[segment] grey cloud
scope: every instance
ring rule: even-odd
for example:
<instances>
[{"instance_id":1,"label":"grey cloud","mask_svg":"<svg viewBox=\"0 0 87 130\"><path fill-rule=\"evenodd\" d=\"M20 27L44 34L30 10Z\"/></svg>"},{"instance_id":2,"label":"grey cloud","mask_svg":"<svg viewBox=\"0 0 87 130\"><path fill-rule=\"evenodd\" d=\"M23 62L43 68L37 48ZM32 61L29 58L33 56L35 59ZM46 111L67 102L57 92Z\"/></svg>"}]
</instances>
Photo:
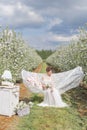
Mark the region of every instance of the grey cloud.
<instances>
[{"instance_id":1,"label":"grey cloud","mask_svg":"<svg viewBox=\"0 0 87 130\"><path fill-rule=\"evenodd\" d=\"M39 32L39 31L43 32L43 38L40 40L40 44L39 42L38 44L39 40L36 35L36 38L35 36L35 32L29 35L32 35L32 39L28 39L33 43L32 45L38 48L44 48L46 43L48 46L48 48L51 47L55 48L55 46L63 43L55 43L55 41L52 41L52 44L51 41L46 41L44 43L42 39L45 39L45 34L51 32L54 34L62 35L67 36L69 36L77 33L77 31L76 31L79 27L80 26L84 26L84 25L87 21L87 9L86 11L87 0L11 0L13 1L5 0L1 0L0 3L6 5L10 4L16 6L17 2L22 3L22 5L26 6L26 7L34 12L35 12L37 19L32 19L28 16L27 11L23 12L24 8L22 8L22 11L16 9L14 14L12 15L14 16L6 16L2 15L0 21L1 24L3 24L3 26L9 25L9 27L14 28L21 30L28 28L34 30L32 31L37 31L38 34L41 35ZM58 18L62 20L63 21L59 24L55 23L52 27L48 28L51 21L52 22L53 19ZM35 40L32 40L33 39Z\"/></svg>"}]
</instances>

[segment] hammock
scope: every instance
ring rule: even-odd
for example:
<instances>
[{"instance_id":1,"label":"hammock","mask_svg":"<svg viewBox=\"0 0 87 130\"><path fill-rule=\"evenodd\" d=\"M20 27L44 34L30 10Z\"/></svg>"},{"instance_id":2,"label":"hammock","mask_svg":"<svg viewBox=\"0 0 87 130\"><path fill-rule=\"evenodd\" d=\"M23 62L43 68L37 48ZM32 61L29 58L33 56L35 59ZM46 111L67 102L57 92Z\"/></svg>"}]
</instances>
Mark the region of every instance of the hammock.
<instances>
[{"instance_id":1,"label":"hammock","mask_svg":"<svg viewBox=\"0 0 87 130\"><path fill-rule=\"evenodd\" d=\"M84 78L84 74L82 70L82 67L79 66L71 70L65 72L57 73L53 73L52 76L54 80L54 82L53 80L54 85L59 92L61 94L62 94L67 91L73 88L78 87L80 83L83 79ZM40 73L30 72L25 70L21 70L23 71L21 72L24 85L28 88L29 88L30 91L34 93L43 93L44 91L42 88L41 81L42 77L44 74L45 73Z\"/></svg>"}]
</instances>

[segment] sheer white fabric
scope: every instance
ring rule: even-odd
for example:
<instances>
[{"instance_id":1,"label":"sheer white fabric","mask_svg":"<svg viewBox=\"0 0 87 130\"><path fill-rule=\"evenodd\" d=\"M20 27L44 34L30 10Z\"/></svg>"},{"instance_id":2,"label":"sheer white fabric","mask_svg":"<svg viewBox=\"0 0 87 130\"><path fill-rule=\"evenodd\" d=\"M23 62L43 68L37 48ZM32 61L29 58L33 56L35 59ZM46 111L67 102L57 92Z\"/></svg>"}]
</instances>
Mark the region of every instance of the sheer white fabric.
<instances>
[{"instance_id":1,"label":"sheer white fabric","mask_svg":"<svg viewBox=\"0 0 87 130\"><path fill-rule=\"evenodd\" d=\"M54 87L54 83L53 82L54 80L52 76L44 75L42 79L42 85L47 86L47 88L45 88L44 93L44 98L43 103L42 101L39 105L38 103L38 106L44 106L42 107L46 106L57 107L64 107L69 106L67 104L63 102L61 95L60 95L58 90Z\"/></svg>"},{"instance_id":2,"label":"sheer white fabric","mask_svg":"<svg viewBox=\"0 0 87 130\"><path fill-rule=\"evenodd\" d=\"M43 103L42 101L39 105L38 103L38 106L46 107L44 106L57 107L67 107L68 105L67 104L63 102L61 95L59 94L59 90L58 92L56 88L53 88L53 89L52 93L50 88L46 89L48 90L44 90L44 98Z\"/></svg>"},{"instance_id":3,"label":"sheer white fabric","mask_svg":"<svg viewBox=\"0 0 87 130\"><path fill-rule=\"evenodd\" d=\"M81 81L83 80L84 74L82 70L82 67L79 66L71 70L64 72L58 73L54 73L52 74L53 82L52 80L53 84L53 85L59 92L61 94L73 88L78 87ZM29 88L30 91L34 93L43 93L44 91L42 87L41 80L42 82L42 77L46 74L41 73L37 73L31 72L24 70L22 70L22 78L24 83L27 88Z\"/></svg>"},{"instance_id":4,"label":"sheer white fabric","mask_svg":"<svg viewBox=\"0 0 87 130\"><path fill-rule=\"evenodd\" d=\"M84 74L81 67L79 66L77 67L76 68L66 72L58 73L53 73L51 77L50 77L45 74L30 72L23 70L22 71L22 75L23 81L26 87L28 87L31 92L36 93L42 93L44 94L44 98L43 102L37 105L45 107L43 106L63 107L66 107L67 105L67 104L63 102L61 95L63 93L69 90L78 86L79 86L79 85L82 80L84 76ZM42 85L44 84L46 87L46 85L51 86L44 90L43 89Z\"/></svg>"}]
</instances>

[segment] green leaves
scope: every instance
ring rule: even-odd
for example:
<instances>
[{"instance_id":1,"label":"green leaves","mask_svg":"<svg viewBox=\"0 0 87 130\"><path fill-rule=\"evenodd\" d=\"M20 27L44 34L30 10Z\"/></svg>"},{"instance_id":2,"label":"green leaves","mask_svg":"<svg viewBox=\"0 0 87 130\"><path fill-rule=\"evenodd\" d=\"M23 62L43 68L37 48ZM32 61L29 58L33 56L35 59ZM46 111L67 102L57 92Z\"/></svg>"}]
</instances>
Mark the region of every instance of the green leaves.
<instances>
[{"instance_id":1,"label":"green leaves","mask_svg":"<svg viewBox=\"0 0 87 130\"><path fill-rule=\"evenodd\" d=\"M51 65L55 67L55 68L59 68L63 70L64 71L72 69L75 67L79 66L83 66L82 67L85 73L86 71L87 73L87 31L85 30L80 30L80 33L78 37L78 40L74 41L76 40L71 41L71 44L65 45L67 46L62 46L57 49L56 52L49 57L47 58L46 62Z\"/></svg>"},{"instance_id":2,"label":"green leaves","mask_svg":"<svg viewBox=\"0 0 87 130\"><path fill-rule=\"evenodd\" d=\"M37 67L42 61L41 57L39 56L38 55L35 50L31 48L31 47L27 45L20 34L16 34L14 31L10 30L8 28L6 29L1 32L0 39L0 64L1 62L0 67L0 73L2 74L5 69L11 71L14 79L16 79L20 77L20 74L22 69L31 70Z\"/></svg>"}]
</instances>

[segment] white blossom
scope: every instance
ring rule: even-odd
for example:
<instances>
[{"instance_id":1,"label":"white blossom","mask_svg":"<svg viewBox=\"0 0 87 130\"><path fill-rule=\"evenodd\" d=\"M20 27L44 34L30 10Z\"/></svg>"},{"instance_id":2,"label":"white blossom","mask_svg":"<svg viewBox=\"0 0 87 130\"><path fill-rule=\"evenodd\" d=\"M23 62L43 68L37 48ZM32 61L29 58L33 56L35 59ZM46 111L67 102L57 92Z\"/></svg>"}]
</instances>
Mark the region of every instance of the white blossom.
<instances>
[{"instance_id":1,"label":"white blossom","mask_svg":"<svg viewBox=\"0 0 87 130\"><path fill-rule=\"evenodd\" d=\"M79 66L83 66L82 67L85 73L87 73L87 31L83 30L82 29L78 37L78 39L76 42L75 40L71 41L71 43L65 46L62 46L57 49L52 55L47 58L46 62L51 65L55 68L59 68L64 71L72 69L75 67Z\"/></svg>"},{"instance_id":2,"label":"white blossom","mask_svg":"<svg viewBox=\"0 0 87 130\"><path fill-rule=\"evenodd\" d=\"M0 71L1 75L4 71L5 70L10 70L12 74L14 79L16 79L20 77L21 70L24 69L29 70L29 71L37 67L42 61L41 57L39 56L38 55L35 50L31 48L31 47L27 45L21 36L16 34L15 32L8 29L6 29L2 31L0 35L0 64L1 62L0 67Z\"/></svg>"}]
</instances>

